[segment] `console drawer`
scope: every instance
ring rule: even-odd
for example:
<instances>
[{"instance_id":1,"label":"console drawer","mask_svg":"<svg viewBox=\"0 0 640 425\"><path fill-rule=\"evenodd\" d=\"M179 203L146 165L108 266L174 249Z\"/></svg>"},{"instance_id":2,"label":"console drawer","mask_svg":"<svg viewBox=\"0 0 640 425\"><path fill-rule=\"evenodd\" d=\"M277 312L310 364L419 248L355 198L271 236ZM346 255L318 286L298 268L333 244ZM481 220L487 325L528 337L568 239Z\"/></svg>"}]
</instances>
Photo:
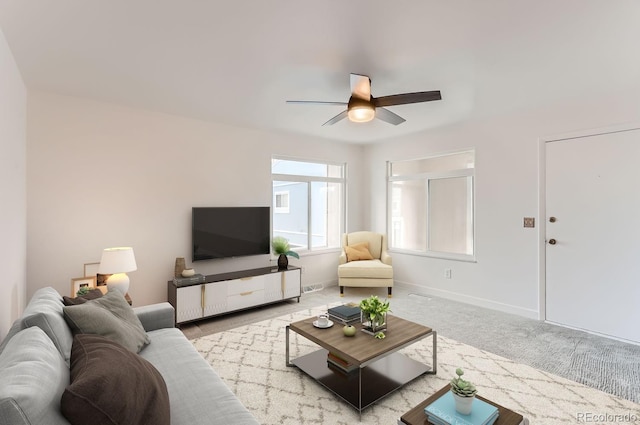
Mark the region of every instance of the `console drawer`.
<instances>
[{"instance_id":1,"label":"console drawer","mask_svg":"<svg viewBox=\"0 0 640 425\"><path fill-rule=\"evenodd\" d=\"M253 276L253 277L231 280L227 282L227 295L230 296L264 289L265 281L264 276Z\"/></svg>"},{"instance_id":2,"label":"console drawer","mask_svg":"<svg viewBox=\"0 0 640 425\"><path fill-rule=\"evenodd\" d=\"M228 311L236 310L251 307L262 304L264 301L264 290L262 289L252 291L248 290L239 294L231 295L227 297L227 305Z\"/></svg>"}]
</instances>

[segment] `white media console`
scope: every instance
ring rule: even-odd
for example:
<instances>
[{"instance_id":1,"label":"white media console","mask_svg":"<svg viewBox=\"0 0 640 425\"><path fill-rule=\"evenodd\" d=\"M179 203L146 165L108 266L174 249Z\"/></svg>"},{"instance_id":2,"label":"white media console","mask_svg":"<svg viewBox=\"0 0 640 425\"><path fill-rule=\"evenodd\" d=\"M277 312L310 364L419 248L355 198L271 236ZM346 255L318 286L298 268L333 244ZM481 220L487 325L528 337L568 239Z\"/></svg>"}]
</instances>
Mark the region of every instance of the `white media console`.
<instances>
[{"instance_id":1,"label":"white media console","mask_svg":"<svg viewBox=\"0 0 640 425\"><path fill-rule=\"evenodd\" d=\"M301 268L290 266L286 270L270 267L211 275L206 275L206 283L197 283L178 287L173 280L168 282L168 299L174 308L176 316L175 320L177 325L206 318L294 298L300 299L301 293Z\"/></svg>"}]
</instances>

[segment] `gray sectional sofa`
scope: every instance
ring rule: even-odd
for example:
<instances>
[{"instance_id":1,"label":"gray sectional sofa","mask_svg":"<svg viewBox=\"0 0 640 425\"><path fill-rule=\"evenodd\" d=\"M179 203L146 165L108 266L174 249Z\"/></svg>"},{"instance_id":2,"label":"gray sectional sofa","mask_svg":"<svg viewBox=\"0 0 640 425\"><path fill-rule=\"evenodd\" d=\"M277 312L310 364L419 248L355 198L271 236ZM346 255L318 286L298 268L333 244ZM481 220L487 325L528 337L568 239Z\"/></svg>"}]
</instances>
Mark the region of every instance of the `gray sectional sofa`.
<instances>
[{"instance_id":1,"label":"gray sectional sofa","mask_svg":"<svg viewBox=\"0 0 640 425\"><path fill-rule=\"evenodd\" d=\"M61 412L61 397L70 383L71 348L76 347L73 333L65 320L63 311L64 305L60 294L52 288L42 288L35 293L22 315L14 324L0 346L0 425L54 425L70 423ZM151 363L166 383L171 425L238 424L247 425L259 424L181 332L174 327L174 309L168 302L132 309L143 327L149 342L137 355ZM122 409L131 408L127 400L122 400ZM118 403L118 393L111 397ZM118 423L115 419L103 423Z\"/></svg>"}]
</instances>

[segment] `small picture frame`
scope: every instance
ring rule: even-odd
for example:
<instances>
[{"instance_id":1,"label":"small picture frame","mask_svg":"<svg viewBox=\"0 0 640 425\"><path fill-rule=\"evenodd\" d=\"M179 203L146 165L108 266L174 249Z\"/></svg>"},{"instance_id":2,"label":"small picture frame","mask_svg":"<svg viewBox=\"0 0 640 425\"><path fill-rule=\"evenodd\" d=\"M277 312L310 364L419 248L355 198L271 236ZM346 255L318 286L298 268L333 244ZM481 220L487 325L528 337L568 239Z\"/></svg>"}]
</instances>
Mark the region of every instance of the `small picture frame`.
<instances>
[{"instance_id":1,"label":"small picture frame","mask_svg":"<svg viewBox=\"0 0 640 425\"><path fill-rule=\"evenodd\" d=\"M106 281L110 274L100 274L98 273L100 262L94 262L90 263L84 263L84 276L89 277L96 277L96 286L102 286L106 285Z\"/></svg>"},{"instance_id":2,"label":"small picture frame","mask_svg":"<svg viewBox=\"0 0 640 425\"><path fill-rule=\"evenodd\" d=\"M84 277L71 279L71 297L76 297L77 292L82 288L85 287L89 289L96 289L96 276L86 276Z\"/></svg>"},{"instance_id":3,"label":"small picture frame","mask_svg":"<svg viewBox=\"0 0 640 425\"><path fill-rule=\"evenodd\" d=\"M83 272L85 277L93 276L97 276L100 263L101 262L93 262L91 263L85 263L84 265Z\"/></svg>"}]
</instances>

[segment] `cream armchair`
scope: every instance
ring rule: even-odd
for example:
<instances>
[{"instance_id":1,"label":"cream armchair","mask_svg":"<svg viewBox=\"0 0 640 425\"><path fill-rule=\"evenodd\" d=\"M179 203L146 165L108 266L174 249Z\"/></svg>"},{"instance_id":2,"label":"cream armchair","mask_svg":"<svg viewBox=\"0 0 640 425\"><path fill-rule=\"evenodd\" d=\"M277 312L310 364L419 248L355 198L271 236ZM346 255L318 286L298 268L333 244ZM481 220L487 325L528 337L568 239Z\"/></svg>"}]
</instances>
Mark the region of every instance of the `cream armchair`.
<instances>
[{"instance_id":1,"label":"cream armchair","mask_svg":"<svg viewBox=\"0 0 640 425\"><path fill-rule=\"evenodd\" d=\"M385 235L367 231L361 231L342 235L342 251L339 258L338 273L338 280L340 288L340 295L344 296L344 287L388 287L388 297L392 297L393 275L392 259L387 252L387 243Z\"/></svg>"}]
</instances>

